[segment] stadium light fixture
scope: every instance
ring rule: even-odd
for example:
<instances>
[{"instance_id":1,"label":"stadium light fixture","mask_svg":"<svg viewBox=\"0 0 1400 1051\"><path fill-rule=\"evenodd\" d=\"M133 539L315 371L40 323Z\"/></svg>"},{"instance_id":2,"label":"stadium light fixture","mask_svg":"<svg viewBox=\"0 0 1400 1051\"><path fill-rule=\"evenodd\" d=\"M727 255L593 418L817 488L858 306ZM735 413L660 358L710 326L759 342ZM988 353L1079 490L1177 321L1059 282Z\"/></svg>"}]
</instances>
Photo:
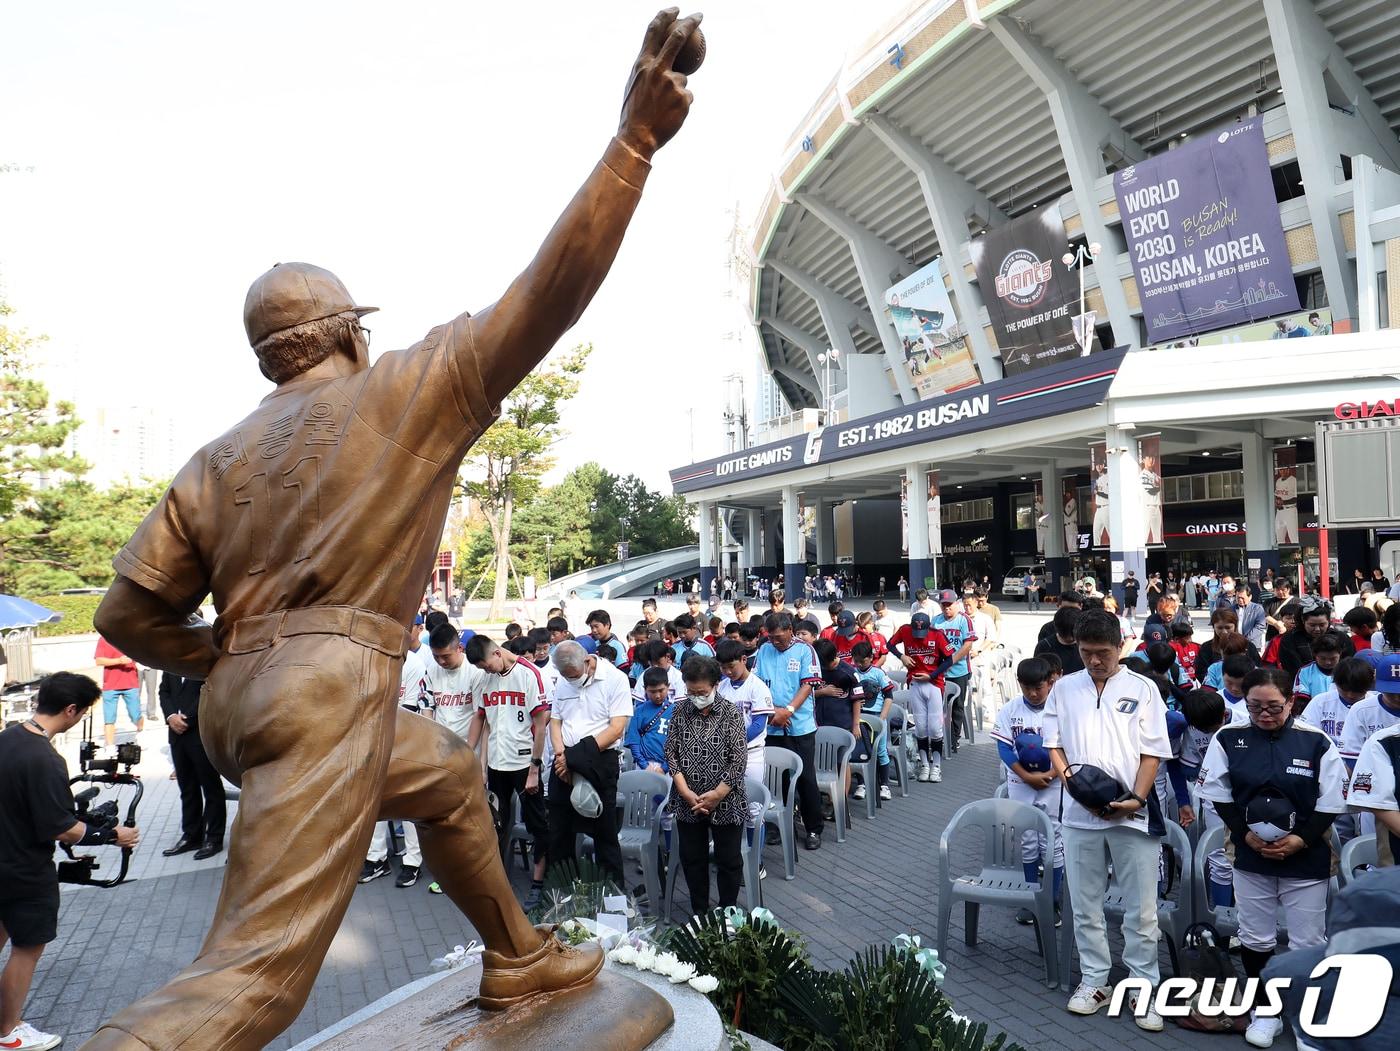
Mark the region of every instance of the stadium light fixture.
<instances>
[{"instance_id":1,"label":"stadium light fixture","mask_svg":"<svg viewBox=\"0 0 1400 1051\"><path fill-rule=\"evenodd\" d=\"M1079 277L1079 314L1076 320L1076 336L1081 348L1081 358L1090 355L1094 335L1093 317L1086 313L1085 304L1084 267L1096 260L1101 253L1102 247L1100 243L1094 242L1086 245L1070 243L1070 250L1062 258L1062 263L1068 268L1077 269Z\"/></svg>"}]
</instances>

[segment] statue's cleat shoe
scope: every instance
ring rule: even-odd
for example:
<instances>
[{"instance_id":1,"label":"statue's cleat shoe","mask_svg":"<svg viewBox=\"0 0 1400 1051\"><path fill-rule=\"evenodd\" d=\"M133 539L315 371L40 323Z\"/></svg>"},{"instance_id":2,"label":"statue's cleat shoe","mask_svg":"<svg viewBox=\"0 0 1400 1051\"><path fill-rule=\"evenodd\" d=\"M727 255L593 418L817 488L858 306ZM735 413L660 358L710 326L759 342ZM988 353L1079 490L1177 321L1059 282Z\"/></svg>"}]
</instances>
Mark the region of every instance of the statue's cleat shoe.
<instances>
[{"instance_id":1,"label":"statue's cleat shoe","mask_svg":"<svg viewBox=\"0 0 1400 1051\"><path fill-rule=\"evenodd\" d=\"M540 946L528 955L514 959L488 949L483 954L483 967L478 1001L481 1008L488 1010L504 1009L539 993L559 991L585 984L592 980L602 968L605 957L603 949L595 943L577 947L567 946L555 937L553 925L542 925L536 928L543 936Z\"/></svg>"}]
</instances>

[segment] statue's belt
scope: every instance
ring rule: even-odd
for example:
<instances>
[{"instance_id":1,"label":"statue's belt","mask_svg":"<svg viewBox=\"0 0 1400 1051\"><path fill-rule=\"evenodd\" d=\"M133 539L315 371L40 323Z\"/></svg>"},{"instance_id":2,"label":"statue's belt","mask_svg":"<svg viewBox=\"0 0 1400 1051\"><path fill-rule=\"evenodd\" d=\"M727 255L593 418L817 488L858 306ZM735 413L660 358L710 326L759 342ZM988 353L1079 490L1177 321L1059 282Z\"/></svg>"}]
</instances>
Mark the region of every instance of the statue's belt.
<instances>
[{"instance_id":1,"label":"statue's belt","mask_svg":"<svg viewBox=\"0 0 1400 1051\"><path fill-rule=\"evenodd\" d=\"M402 657L407 645L407 631L401 624L380 614L350 606L320 606L280 611L246 618L236 622L228 633L223 649L228 654L252 653L268 648L279 638L303 635L321 634L345 636L355 642L394 657Z\"/></svg>"}]
</instances>

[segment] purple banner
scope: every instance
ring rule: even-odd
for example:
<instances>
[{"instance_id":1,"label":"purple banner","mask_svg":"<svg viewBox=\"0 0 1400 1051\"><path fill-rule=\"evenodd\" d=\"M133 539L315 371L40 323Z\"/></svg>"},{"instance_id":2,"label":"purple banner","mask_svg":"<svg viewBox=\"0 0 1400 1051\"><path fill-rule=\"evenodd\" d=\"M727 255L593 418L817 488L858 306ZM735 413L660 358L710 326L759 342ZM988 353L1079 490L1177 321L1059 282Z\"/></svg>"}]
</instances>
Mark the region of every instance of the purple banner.
<instances>
[{"instance_id":1,"label":"purple banner","mask_svg":"<svg viewBox=\"0 0 1400 1051\"><path fill-rule=\"evenodd\" d=\"M1216 131L1114 174L1114 187L1151 342L1168 342L1297 310L1299 302L1273 189L1261 117Z\"/></svg>"}]
</instances>

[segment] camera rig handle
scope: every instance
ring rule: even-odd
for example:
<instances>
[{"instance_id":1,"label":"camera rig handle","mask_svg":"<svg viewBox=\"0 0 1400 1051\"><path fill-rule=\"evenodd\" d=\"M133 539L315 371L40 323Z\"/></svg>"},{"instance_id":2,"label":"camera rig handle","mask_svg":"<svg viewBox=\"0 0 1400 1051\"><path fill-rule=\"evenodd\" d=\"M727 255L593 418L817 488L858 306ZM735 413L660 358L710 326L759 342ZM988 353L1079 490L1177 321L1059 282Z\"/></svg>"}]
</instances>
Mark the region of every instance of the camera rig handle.
<instances>
[{"instance_id":1,"label":"camera rig handle","mask_svg":"<svg viewBox=\"0 0 1400 1051\"><path fill-rule=\"evenodd\" d=\"M95 879L92 873L101 866L94 854L75 855L69 844L61 844L71 861L59 863L60 881L69 883L110 888L124 882L128 873L132 847L120 847L120 858L116 875L107 879ZM129 773L99 773L85 772L70 778L70 785L85 783L95 786L77 794L79 821L89 816L88 805L101 785L134 786L135 790L127 806L125 816L121 823L128 827L135 827L135 815L144 793L144 786L139 776Z\"/></svg>"}]
</instances>

